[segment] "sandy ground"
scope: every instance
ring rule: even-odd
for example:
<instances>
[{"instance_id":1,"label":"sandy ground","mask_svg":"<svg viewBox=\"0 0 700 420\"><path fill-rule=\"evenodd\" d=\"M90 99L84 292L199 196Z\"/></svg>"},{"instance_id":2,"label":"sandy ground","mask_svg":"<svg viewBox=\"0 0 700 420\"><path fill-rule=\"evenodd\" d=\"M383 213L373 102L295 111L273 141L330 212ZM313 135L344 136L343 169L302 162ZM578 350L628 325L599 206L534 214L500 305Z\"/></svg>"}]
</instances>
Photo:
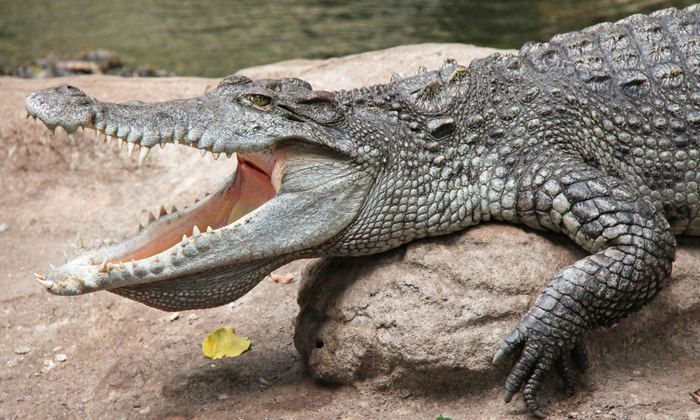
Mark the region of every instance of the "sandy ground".
<instances>
[{"instance_id":1,"label":"sandy ground","mask_svg":"<svg viewBox=\"0 0 700 420\"><path fill-rule=\"evenodd\" d=\"M520 399L507 406L501 400L501 386L469 384L469 392L456 392L440 396L414 396L409 393L375 393L360 387L327 388L312 383L292 342L298 280L286 286L267 279L245 297L232 304L209 310L180 312L177 317L105 292L78 297L58 297L47 294L33 279L31 272L47 272L49 263L61 264L63 251L72 252L77 231L87 240L117 239L135 234L138 221L145 222L149 210L156 212L160 205L184 207L214 188L233 170L234 161L212 160L184 147L155 150L142 168L115 147L96 142L93 132L77 133L77 145L70 145L62 131L50 142L43 127L25 119L23 100L30 91L66 82L77 86L98 99L116 101L135 99L148 101L197 96L218 83L208 79L127 79L93 76L42 81L0 78L0 332L0 419L88 418L95 419L143 418L148 419L434 419L440 414L456 419L499 418L527 418ZM692 358L685 354L661 354L657 360L630 358L620 365L597 361L574 397L566 400L553 391L542 398L552 418L635 419L700 419L700 408L687 393L700 387L698 352ZM490 51L452 45L425 45L319 62L297 61L242 71L254 77L303 76L318 88L350 88L361 84L387 82L393 70L414 71L420 63L435 67L448 55L464 62ZM201 354L201 343L209 332L228 325L253 341L252 351L236 358L212 361ZM297 262L278 271L297 274L305 262Z\"/></svg>"}]
</instances>

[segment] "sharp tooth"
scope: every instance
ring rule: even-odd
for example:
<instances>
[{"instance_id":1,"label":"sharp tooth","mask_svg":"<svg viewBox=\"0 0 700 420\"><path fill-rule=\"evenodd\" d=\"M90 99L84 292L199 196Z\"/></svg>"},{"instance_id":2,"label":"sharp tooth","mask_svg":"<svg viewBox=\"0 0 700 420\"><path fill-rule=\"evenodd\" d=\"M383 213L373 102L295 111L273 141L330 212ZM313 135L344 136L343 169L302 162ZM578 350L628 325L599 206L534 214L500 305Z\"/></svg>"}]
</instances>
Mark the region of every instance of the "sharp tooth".
<instances>
[{"instance_id":1,"label":"sharp tooth","mask_svg":"<svg viewBox=\"0 0 700 420\"><path fill-rule=\"evenodd\" d=\"M131 158L133 154L135 146L135 143L133 142L127 142L127 149L128 157L130 157Z\"/></svg>"},{"instance_id":2,"label":"sharp tooth","mask_svg":"<svg viewBox=\"0 0 700 420\"><path fill-rule=\"evenodd\" d=\"M42 280L44 280L44 276L41 274L34 273L34 275L37 279Z\"/></svg>"},{"instance_id":3,"label":"sharp tooth","mask_svg":"<svg viewBox=\"0 0 700 420\"><path fill-rule=\"evenodd\" d=\"M58 283L58 287L60 288L64 288L67 287L67 283L62 281L59 281Z\"/></svg>"},{"instance_id":4,"label":"sharp tooth","mask_svg":"<svg viewBox=\"0 0 700 420\"><path fill-rule=\"evenodd\" d=\"M138 266L137 262L133 259L131 261L132 265L134 268Z\"/></svg>"},{"instance_id":5,"label":"sharp tooth","mask_svg":"<svg viewBox=\"0 0 700 420\"><path fill-rule=\"evenodd\" d=\"M101 136L102 136L103 133L99 131L96 130L96 137L99 142ZM105 144L106 142L106 135L103 141Z\"/></svg>"},{"instance_id":6,"label":"sharp tooth","mask_svg":"<svg viewBox=\"0 0 700 420\"><path fill-rule=\"evenodd\" d=\"M29 119L31 117L31 113L30 115L28 111L27 114L25 118L25 119Z\"/></svg>"},{"instance_id":7,"label":"sharp tooth","mask_svg":"<svg viewBox=\"0 0 700 420\"><path fill-rule=\"evenodd\" d=\"M39 275L35 274L36 277L37 275L37 280L41 285L47 289L51 289L52 288L54 284L51 282L44 280L41 278L39 278Z\"/></svg>"},{"instance_id":8,"label":"sharp tooth","mask_svg":"<svg viewBox=\"0 0 700 420\"><path fill-rule=\"evenodd\" d=\"M161 205L159 216L159 218L165 215L167 215L167 211L163 205Z\"/></svg>"},{"instance_id":9,"label":"sharp tooth","mask_svg":"<svg viewBox=\"0 0 700 420\"><path fill-rule=\"evenodd\" d=\"M193 237L196 238L200 236L201 234L197 226L195 225L193 228Z\"/></svg>"},{"instance_id":10,"label":"sharp tooth","mask_svg":"<svg viewBox=\"0 0 700 420\"><path fill-rule=\"evenodd\" d=\"M53 264L49 263L51 269L54 270L55 268L55 266Z\"/></svg>"},{"instance_id":11,"label":"sharp tooth","mask_svg":"<svg viewBox=\"0 0 700 420\"><path fill-rule=\"evenodd\" d=\"M206 154L207 150L205 149L200 149L200 153L201 157L204 157Z\"/></svg>"},{"instance_id":12,"label":"sharp tooth","mask_svg":"<svg viewBox=\"0 0 700 420\"><path fill-rule=\"evenodd\" d=\"M218 160L218 159L220 155L220 153L212 153L213 158L214 160Z\"/></svg>"},{"instance_id":13,"label":"sharp tooth","mask_svg":"<svg viewBox=\"0 0 700 420\"><path fill-rule=\"evenodd\" d=\"M206 233L211 233L213 230L211 226L208 226L206 231L208 232Z\"/></svg>"},{"instance_id":14,"label":"sharp tooth","mask_svg":"<svg viewBox=\"0 0 700 420\"><path fill-rule=\"evenodd\" d=\"M65 255L66 262L68 262L69 257L67 253L64 251L63 250L64 257Z\"/></svg>"},{"instance_id":15,"label":"sharp tooth","mask_svg":"<svg viewBox=\"0 0 700 420\"><path fill-rule=\"evenodd\" d=\"M205 192L204 197L207 197L211 194L209 192Z\"/></svg>"},{"instance_id":16,"label":"sharp tooth","mask_svg":"<svg viewBox=\"0 0 700 420\"><path fill-rule=\"evenodd\" d=\"M150 147L142 146L140 149L138 163L138 167L142 166L144 162L150 151Z\"/></svg>"},{"instance_id":17,"label":"sharp tooth","mask_svg":"<svg viewBox=\"0 0 700 420\"><path fill-rule=\"evenodd\" d=\"M144 229L143 225L139 222L138 227L138 232L140 232Z\"/></svg>"},{"instance_id":18,"label":"sharp tooth","mask_svg":"<svg viewBox=\"0 0 700 420\"><path fill-rule=\"evenodd\" d=\"M123 262L121 261L119 261L119 267L122 271L123 270L126 268Z\"/></svg>"},{"instance_id":19,"label":"sharp tooth","mask_svg":"<svg viewBox=\"0 0 700 420\"><path fill-rule=\"evenodd\" d=\"M171 211L171 213L177 212L178 210L173 204Z\"/></svg>"},{"instance_id":20,"label":"sharp tooth","mask_svg":"<svg viewBox=\"0 0 700 420\"><path fill-rule=\"evenodd\" d=\"M106 268L107 262L107 257L105 257L103 261L98 270L98 272L107 272Z\"/></svg>"},{"instance_id":21,"label":"sharp tooth","mask_svg":"<svg viewBox=\"0 0 700 420\"><path fill-rule=\"evenodd\" d=\"M148 217L149 221L149 224L154 220L156 219L152 212L149 211Z\"/></svg>"},{"instance_id":22,"label":"sharp tooth","mask_svg":"<svg viewBox=\"0 0 700 420\"><path fill-rule=\"evenodd\" d=\"M78 248L84 248L83 240L81 235L79 232L76 237L76 242L78 246Z\"/></svg>"},{"instance_id":23,"label":"sharp tooth","mask_svg":"<svg viewBox=\"0 0 700 420\"><path fill-rule=\"evenodd\" d=\"M226 153L226 157L229 159L232 157L233 153Z\"/></svg>"},{"instance_id":24,"label":"sharp tooth","mask_svg":"<svg viewBox=\"0 0 700 420\"><path fill-rule=\"evenodd\" d=\"M174 137L173 142L176 148L177 147L178 147L180 143L179 139L175 138Z\"/></svg>"},{"instance_id":25,"label":"sharp tooth","mask_svg":"<svg viewBox=\"0 0 700 420\"><path fill-rule=\"evenodd\" d=\"M75 143L75 134L73 133L67 133L68 137L70 143Z\"/></svg>"},{"instance_id":26,"label":"sharp tooth","mask_svg":"<svg viewBox=\"0 0 700 420\"><path fill-rule=\"evenodd\" d=\"M107 135L106 134L105 141L108 147L111 147L111 142L113 138L111 135Z\"/></svg>"},{"instance_id":27,"label":"sharp tooth","mask_svg":"<svg viewBox=\"0 0 700 420\"><path fill-rule=\"evenodd\" d=\"M55 133L55 128L48 128L47 126L48 130L49 137L52 141L54 139Z\"/></svg>"},{"instance_id":28,"label":"sharp tooth","mask_svg":"<svg viewBox=\"0 0 700 420\"><path fill-rule=\"evenodd\" d=\"M123 149L122 148L124 143L124 139L119 137L118 140L118 142L119 150Z\"/></svg>"},{"instance_id":29,"label":"sharp tooth","mask_svg":"<svg viewBox=\"0 0 700 420\"><path fill-rule=\"evenodd\" d=\"M194 202L195 204L199 202L200 200L199 199L195 199Z\"/></svg>"},{"instance_id":30,"label":"sharp tooth","mask_svg":"<svg viewBox=\"0 0 700 420\"><path fill-rule=\"evenodd\" d=\"M183 234L183 239L182 237L181 245L184 246L188 244L188 242L189 242L186 234Z\"/></svg>"}]
</instances>

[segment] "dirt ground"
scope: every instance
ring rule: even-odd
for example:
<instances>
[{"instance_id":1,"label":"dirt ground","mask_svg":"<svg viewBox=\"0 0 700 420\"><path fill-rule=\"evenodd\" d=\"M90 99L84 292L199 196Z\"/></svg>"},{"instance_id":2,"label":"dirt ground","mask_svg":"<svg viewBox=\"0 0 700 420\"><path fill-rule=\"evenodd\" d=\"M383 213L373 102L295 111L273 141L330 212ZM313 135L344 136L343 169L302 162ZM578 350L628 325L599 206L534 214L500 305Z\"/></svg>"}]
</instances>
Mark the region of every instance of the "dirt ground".
<instances>
[{"instance_id":1,"label":"dirt ground","mask_svg":"<svg viewBox=\"0 0 700 420\"><path fill-rule=\"evenodd\" d=\"M138 220L145 223L149 210L156 212L160 205L183 207L214 188L233 170L234 160L205 158L185 147L154 150L143 168L137 168L136 159L96 141L93 132L77 133L77 145L70 145L63 130L50 142L43 127L25 119L23 100L32 90L67 82L104 101L157 100L197 96L218 83L208 79L126 79L94 76L36 81L0 77L0 334L0 419L129 419L435 419L439 414L456 419L528 419L519 397L507 406L501 401L502 386L471 384L469 393L423 396L399 392L376 393L362 387L325 387L312 383L292 342L298 279L286 286L267 279L238 302L215 309L168 314L106 292L76 297L59 297L48 294L33 279L32 272L42 273L63 261L62 251L72 252L77 231L87 240L115 240L136 234ZM631 342L630 357L607 353L608 360L596 360L573 398L563 399L558 392L549 392L542 400L551 419L700 419L700 407L687 393L700 387L700 353L667 353L653 359L638 357ZM319 88L349 88L362 83L388 81L392 70L415 71L419 62L434 67L448 55L463 62L489 51L459 46L428 45L320 62L296 61L242 72L252 76L303 75ZM239 357L213 361L202 355L201 344L208 333L226 325L252 340L252 350ZM298 273L305 262L294 263L277 271L283 273ZM369 71L357 76L358 62ZM622 363L611 363L620 356Z\"/></svg>"}]
</instances>

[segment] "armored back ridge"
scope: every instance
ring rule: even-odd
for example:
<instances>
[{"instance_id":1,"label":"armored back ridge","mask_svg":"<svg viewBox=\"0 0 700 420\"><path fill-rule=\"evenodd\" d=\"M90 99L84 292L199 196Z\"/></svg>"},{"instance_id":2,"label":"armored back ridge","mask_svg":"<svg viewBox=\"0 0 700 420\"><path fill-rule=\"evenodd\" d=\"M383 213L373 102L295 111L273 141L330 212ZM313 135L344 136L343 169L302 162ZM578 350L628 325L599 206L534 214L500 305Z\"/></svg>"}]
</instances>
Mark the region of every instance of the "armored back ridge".
<instances>
[{"instance_id":1,"label":"armored back ridge","mask_svg":"<svg viewBox=\"0 0 700 420\"><path fill-rule=\"evenodd\" d=\"M29 114L42 120L52 130L61 125L70 133L87 126L127 144L130 154L138 145L141 164L154 144L185 144L216 157L237 154L238 168L213 194L189 209L163 212L133 238L97 249L80 249L63 265L37 278L51 293L71 295L105 289L167 311L220 306L245 294L273 269L297 258L364 255L384 251L419 238L444 234L493 219L563 233L592 254L561 271L504 341L493 362L498 363L511 353L520 355L506 382L506 403L521 390L528 408L536 417L544 417L536 398L544 376L554 365L561 371L567 395L573 393L572 361L582 370L588 366L581 333L601 325L612 325L652 300L670 273L675 256L675 234L699 235L698 174L700 119L700 7L670 9L555 37L549 43L524 45L517 56L495 54L464 67L449 59L436 71L421 69L414 77L396 73L389 84L337 92L314 91L308 83L295 79L253 81L241 76L228 76L218 87L200 98L157 103L103 103L66 84L30 94L25 103Z\"/></svg>"}]
</instances>

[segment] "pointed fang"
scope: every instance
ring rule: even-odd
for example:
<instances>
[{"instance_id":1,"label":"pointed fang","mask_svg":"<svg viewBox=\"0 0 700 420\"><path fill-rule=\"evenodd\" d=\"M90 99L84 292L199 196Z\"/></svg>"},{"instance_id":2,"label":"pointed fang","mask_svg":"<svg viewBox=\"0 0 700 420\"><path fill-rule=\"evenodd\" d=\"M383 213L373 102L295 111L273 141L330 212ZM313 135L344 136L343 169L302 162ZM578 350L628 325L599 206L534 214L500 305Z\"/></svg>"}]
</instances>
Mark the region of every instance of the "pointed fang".
<instances>
[{"instance_id":1,"label":"pointed fang","mask_svg":"<svg viewBox=\"0 0 700 420\"><path fill-rule=\"evenodd\" d=\"M149 221L149 224L154 220L156 219L153 213L149 211L148 217Z\"/></svg>"},{"instance_id":2,"label":"pointed fang","mask_svg":"<svg viewBox=\"0 0 700 420\"><path fill-rule=\"evenodd\" d=\"M213 158L214 160L218 160L218 159L220 155L220 153L212 153Z\"/></svg>"},{"instance_id":3,"label":"pointed fang","mask_svg":"<svg viewBox=\"0 0 700 420\"><path fill-rule=\"evenodd\" d=\"M208 226L206 232L209 233L213 232L213 230L211 226Z\"/></svg>"},{"instance_id":4,"label":"pointed fang","mask_svg":"<svg viewBox=\"0 0 700 420\"><path fill-rule=\"evenodd\" d=\"M161 205L159 213L159 218L165 215L167 215L167 211L163 205Z\"/></svg>"},{"instance_id":5,"label":"pointed fang","mask_svg":"<svg viewBox=\"0 0 700 420\"><path fill-rule=\"evenodd\" d=\"M200 149L200 153L201 157L204 157L206 154L207 150L205 149Z\"/></svg>"},{"instance_id":6,"label":"pointed fang","mask_svg":"<svg viewBox=\"0 0 700 420\"><path fill-rule=\"evenodd\" d=\"M98 272L108 272L106 265L107 265L107 257L105 257L103 261L98 270Z\"/></svg>"},{"instance_id":7,"label":"pointed fang","mask_svg":"<svg viewBox=\"0 0 700 420\"><path fill-rule=\"evenodd\" d=\"M66 260L67 263L69 258L69 257L67 253L64 251L63 252L64 256Z\"/></svg>"},{"instance_id":8,"label":"pointed fang","mask_svg":"<svg viewBox=\"0 0 700 420\"><path fill-rule=\"evenodd\" d=\"M109 148L111 146L111 142L113 138L111 135L106 135L105 140L106 143Z\"/></svg>"},{"instance_id":9,"label":"pointed fang","mask_svg":"<svg viewBox=\"0 0 700 420\"><path fill-rule=\"evenodd\" d=\"M55 268L55 266L53 264L49 263L51 269L54 270Z\"/></svg>"},{"instance_id":10,"label":"pointed fang","mask_svg":"<svg viewBox=\"0 0 700 420\"><path fill-rule=\"evenodd\" d=\"M69 142L73 144L75 143L75 134L73 133L69 133L67 134L68 136Z\"/></svg>"},{"instance_id":11,"label":"pointed fang","mask_svg":"<svg viewBox=\"0 0 700 420\"><path fill-rule=\"evenodd\" d=\"M121 150L123 146L124 143L124 139L120 138L118 138L118 144L119 150Z\"/></svg>"},{"instance_id":12,"label":"pointed fang","mask_svg":"<svg viewBox=\"0 0 700 420\"><path fill-rule=\"evenodd\" d=\"M43 287L47 289L47 290L52 288L54 284L51 282L44 280L41 278L39 278L39 275L35 274L36 277L37 275L37 280Z\"/></svg>"},{"instance_id":13,"label":"pointed fang","mask_svg":"<svg viewBox=\"0 0 700 420\"><path fill-rule=\"evenodd\" d=\"M150 151L150 147L142 146L140 149L138 163L138 167L142 166Z\"/></svg>"},{"instance_id":14,"label":"pointed fang","mask_svg":"<svg viewBox=\"0 0 700 420\"><path fill-rule=\"evenodd\" d=\"M76 237L76 242L78 246L78 248L84 248L83 240L81 235L79 232Z\"/></svg>"},{"instance_id":15,"label":"pointed fang","mask_svg":"<svg viewBox=\"0 0 700 420\"><path fill-rule=\"evenodd\" d=\"M201 235L200 231L196 225L193 228L193 237L196 238L200 236Z\"/></svg>"},{"instance_id":16,"label":"pointed fang","mask_svg":"<svg viewBox=\"0 0 700 420\"><path fill-rule=\"evenodd\" d=\"M183 239L182 237L181 245L184 246L188 244L189 242L186 234L183 234Z\"/></svg>"},{"instance_id":17,"label":"pointed fang","mask_svg":"<svg viewBox=\"0 0 700 420\"><path fill-rule=\"evenodd\" d=\"M133 154L135 146L135 143L133 142L128 142L127 145L127 149L128 157L130 157L131 158Z\"/></svg>"}]
</instances>

